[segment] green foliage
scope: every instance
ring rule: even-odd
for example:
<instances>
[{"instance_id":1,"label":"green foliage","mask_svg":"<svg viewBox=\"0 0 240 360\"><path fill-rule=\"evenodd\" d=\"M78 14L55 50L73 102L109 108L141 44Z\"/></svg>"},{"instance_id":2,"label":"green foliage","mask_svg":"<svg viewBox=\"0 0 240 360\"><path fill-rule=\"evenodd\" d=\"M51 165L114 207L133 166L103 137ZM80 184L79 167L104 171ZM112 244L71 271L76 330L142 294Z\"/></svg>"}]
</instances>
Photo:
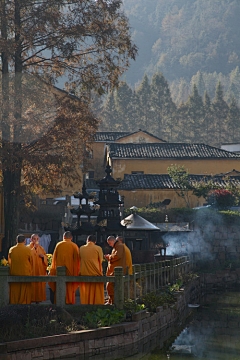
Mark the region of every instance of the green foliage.
<instances>
[{"instance_id":1,"label":"green foliage","mask_svg":"<svg viewBox=\"0 0 240 360\"><path fill-rule=\"evenodd\" d=\"M83 320L86 327L91 328L95 328L109 326L115 324L121 323L125 318L125 313L122 309L122 311L115 309L97 309L99 310L89 313L88 313L84 316Z\"/></svg>"},{"instance_id":2,"label":"green foliage","mask_svg":"<svg viewBox=\"0 0 240 360\"><path fill-rule=\"evenodd\" d=\"M131 299L125 299L124 304L124 310L126 313L126 318L131 318L131 316L132 314L146 309L145 304L140 304Z\"/></svg>"},{"instance_id":3,"label":"green foliage","mask_svg":"<svg viewBox=\"0 0 240 360\"><path fill-rule=\"evenodd\" d=\"M156 308L165 304L172 304L175 302L175 298L173 294L173 292L171 292L168 290L158 294L157 294L154 292L149 293L145 295L142 299L143 304L144 304L149 312L156 312Z\"/></svg>"},{"instance_id":4,"label":"green foliage","mask_svg":"<svg viewBox=\"0 0 240 360\"><path fill-rule=\"evenodd\" d=\"M174 291L179 291L180 289L183 285L183 281L180 279L178 279L176 283L169 287L169 291L172 293L176 292Z\"/></svg>"},{"instance_id":5,"label":"green foliage","mask_svg":"<svg viewBox=\"0 0 240 360\"><path fill-rule=\"evenodd\" d=\"M173 180L177 186L177 190L176 188L175 191L179 197L181 197L185 202L188 208L189 206L189 191L193 188L190 182L189 177L189 173L187 169L186 171L184 166L171 165L173 166L168 167L168 172L170 176Z\"/></svg>"}]
</instances>

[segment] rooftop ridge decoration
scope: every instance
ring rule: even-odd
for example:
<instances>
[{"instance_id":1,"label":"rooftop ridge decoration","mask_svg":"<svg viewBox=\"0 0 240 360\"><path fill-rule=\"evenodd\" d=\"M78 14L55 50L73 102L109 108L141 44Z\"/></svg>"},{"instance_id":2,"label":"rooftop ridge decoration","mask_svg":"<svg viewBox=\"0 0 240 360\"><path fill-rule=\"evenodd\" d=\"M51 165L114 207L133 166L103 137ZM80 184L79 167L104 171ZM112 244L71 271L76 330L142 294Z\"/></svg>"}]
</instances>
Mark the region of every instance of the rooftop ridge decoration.
<instances>
[{"instance_id":1,"label":"rooftop ridge decoration","mask_svg":"<svg viewBox=\"0 0 240 360\"><path fill-rule=\"evenodd\" d=\"M177 158L186 159L240 159L240 155L205 144L179 143L115 143L106 144L107 146L110 158L127 159L133 158L138 159L179 159Z\"/></svg>"}]
</instances>

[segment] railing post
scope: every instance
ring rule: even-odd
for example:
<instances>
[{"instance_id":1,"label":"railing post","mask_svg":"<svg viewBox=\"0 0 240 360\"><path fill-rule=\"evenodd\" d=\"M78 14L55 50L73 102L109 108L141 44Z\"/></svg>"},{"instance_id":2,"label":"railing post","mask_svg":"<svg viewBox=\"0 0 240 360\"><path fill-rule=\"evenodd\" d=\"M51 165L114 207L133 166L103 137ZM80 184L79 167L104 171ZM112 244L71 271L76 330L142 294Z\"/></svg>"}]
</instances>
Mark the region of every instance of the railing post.
<instances>
[{"instance_id":1,"label":"railing post","mask_svg":"<svg viewBox=\"0 0 240 360\"><path fill-rule=\"evenodd\" d=\"M136 302L136 275L135 273L136 269L134 264L132 267L133 283L133 290L131 286L131 297L133 296L134 301Z\"/></svg>"},{"instance_id":2,"label":"railing post","mask_svg":"<svg viewBox=\"0 0 240 360\"><path fill-rule=\"evenodd\" d=\"M148 292L146 291L147 285L146 270L146 266L145 264L141 264L140 266L141 268L141 283L143 291L142 290L142 295L144 295ZM143 277L144 279L143 281L142 279Z\"/></svg>"},{"instance_id":3,"label":"railing post","mask_svg":"<svg viewBox=\"0 0 240 360\"><path fill-rule=\"evenodd\" d=\"M151 279L153 280L152 285L153 285L152 287L154 292L156 291L155 276L155 263L151 263Z\"/></svg>"},{"instance_id":4,"label":"railing post","mask_svg":"<svg viewBox=\"0 0 240 360\"><path fill-rule=\"evenodd\" d=\"M166 284L165 269L165 261L164 259L161 263L162 265L162 286L163 288Z\"/></svg>"},{"instance_id":5,"label":"railing post","mask_svg":"<svg viewBox=\"0 0 240 360\"><path fill-rule=\"evenodd\" d=\"M170 260L167 260L165 261L166 265L167 269L166 267L167 281L167 286L170 282Z\"/></svg>"},{"instance_id":6,"label":"railing post","mask_svg":"<svg viewBox=\"0 0 240 360\"><path fill-rule=\"evenodd\" d=\"M146 265L146 276L145 276L147 279L147 287L146 289L147 293L152 291L152 286L151 282L152 284L151 277L151 265L152 264L148 263Z\"/></svg>"},{"instance_id":7,"label":"railing post","mask_svg":"<svg viewBox=\"0 0 240 360\"><path fill-rule=\"evenodd\" d=\"M0 267L0 308L9 304L9 286L8 281L9 271L9 267Z\"/></svg>"},{"instance_id":8,"label":"railing post","mask_svg":"<svg viewBox=\"0 0 240 360\"><path fill-rule=\"evenodd\" d=\"M133 268L134 282L134 299L136 302L137 294L137 273L139 273L139 286L140 290L139 297L141 297L141 269L139 264L135 264L134 266L133 264Z\"/></svg>"},{"instance_id":9,"label":"railing post","mask_svg":"<svg viewBox=\"0 0 240 360\"><path fill-rule=\"evenodd\" d=\"M115 267L114 270L115 283L114 284L114 305L115 305L117 309L121 310L123 309L124 301L124 287L123 268L121 267Z\"/></svg>"},{"instance_id":10,"label":"railing post","mask_svg":"<svg viewBox=\"0 0 240 360\"><path fill-rule=\"evenodd\" d=\"M173 260L170 260L170 280L171 286L173 284L174 270L173 264Z\"/></svg>"},{"instance_id":11,"label":"railing post","mask_svg":"<svg viewBox=\"0 0 240 360\"><path fill-rule=\"evenodd\" d=\"M129 272L129 268L127 265L126 275L125 275L127 278L127 298L130 299L130 277Z\"/></svg>"},{"instance_id":12,"label":"railing post","mask_svg":"<svg viewBox=\"0 0 240 360\"><path fill-rule=\"evenodd\" d=\"M159 282L158 284L159 278L159 272L158 268L159 270L158 264L156 261L154 264L154 278L155 290L157 291L159 287Z\"/></svg>"},{"instance_id":13,"label":"railing post","mask_svg":"<svg viewBox=\"0 0 240 360\"><path fill-rule=\"evenodd\" d=\"M56 291L56 305L60 307L64 307L66 303L66 267L57 267L57 272Z\"/></svg>"},{"instance_id":14,"label":"railing post","mask_svg":"<svg viewBox=\"0 0 240 360\"><path fill-rule=\"evenodd\" d=\"M160 289L160 273L161 275L160 268L160 262L155 263L157 264L157 273L158 275L157 288Z\"/></svg>"}]
</instances>

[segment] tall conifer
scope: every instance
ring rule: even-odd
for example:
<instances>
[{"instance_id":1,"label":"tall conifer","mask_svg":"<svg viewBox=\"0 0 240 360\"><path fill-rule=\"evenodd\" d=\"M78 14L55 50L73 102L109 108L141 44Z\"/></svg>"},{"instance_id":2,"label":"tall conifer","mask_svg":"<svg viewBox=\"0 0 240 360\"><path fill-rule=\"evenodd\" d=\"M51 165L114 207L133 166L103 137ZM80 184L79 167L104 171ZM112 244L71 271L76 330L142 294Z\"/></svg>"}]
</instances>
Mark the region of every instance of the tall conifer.
<instances>
[{"instance_id":1,"label":"tall conifer","mask_svg":"<svg viewBox=\"0 0 240 360\"><path fill-rule=\"evenodd\" d=\"M199 94L196 84L194 84L192 94L190 95L186 104L187 106L187 119L188 123L190 126L192 131L191 138L191 142L202 142L203 119L204 117L204 110L202 98Z\"/></svg>"},{"instance_id":2,"label":"tall conifer","mask_svg":"<svg viewBox=\"0 0 240 360\"><path fill-rule=\"evenodd\" d=\"M141 128L145 129L149 129L151 131L152 114L151 113L151 89L149 84L149 80L147 74L145 73L142 80L140 85L139 86L136 90L136 95L138 96L139 102L139 114L140 118Z\"/></svg>"},{"instance_id":3,"label":"tall conifer","mask_svg":"<svg viewBox=\"0 0 240 360\"><path fill-rule=\"evenodd\" d=\"M215 97L212 105L213 109L213 117L214 121L216 138L215 141L215 145L220 146L225 141L226 137L227 130L226 123L228 112L228 106L224 99L223 90L220 80L216 86Z\"/></svg>"},{"instance_id":4,"label":"tall conifer","mask_svg":"<svg viewBox=\"0 0 240 360\"><path fill-rule=\"evenodd\" d=\"M227 117L227 121L228 135L230 135L226 140L230 142L233 142L240 141L240 110L238 106L237 107L237 102L235 98L236 97L232 97L229 107L228 115Z\"/></svg>"}]
</instances>

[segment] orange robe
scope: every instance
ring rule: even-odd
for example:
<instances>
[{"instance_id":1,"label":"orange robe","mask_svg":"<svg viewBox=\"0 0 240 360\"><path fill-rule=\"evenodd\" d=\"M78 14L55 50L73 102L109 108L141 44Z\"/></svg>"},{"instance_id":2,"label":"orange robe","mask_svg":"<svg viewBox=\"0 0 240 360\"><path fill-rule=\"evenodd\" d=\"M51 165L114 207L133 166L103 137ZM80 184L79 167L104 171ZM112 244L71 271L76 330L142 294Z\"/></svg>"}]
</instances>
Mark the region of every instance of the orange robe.
<instances>
[{"instance_id":1,"label":"orange robe","mask_svg":"<svg viewBox=\"0 0 240 360\"><path fill-rule=\"evenodd\" d=\"M92 242L88 242L87 244L80 247L80 268L79 275L84 276L103 276L102 265L103 257L103 253L102 248L96 245ZM79 284L81 304L104 304L104 283L91 283L83 282Z\"/></svg>"},{"instance_id":2,"label":"orange robe","mask_svg":"<svg viewBox=\"0 0 240 360\"><path fill-rule=\"evenodd\" d=\"M48 262L45 250L40 245L35 249L33 244L31 242L27 247L31 248L32 253L33 263L33 274L34 276L43 275L47 275L46 269L48 265ZM41 282L35 283L36 282L32 283L32 302L35 302L46 301L46 282ZM41 254L45 256L43 258L39 257L40 253Z\"/></svg>"},{"instance_id":3,"label":"orange robe","mask_svg":"<svg viewBox=\"0 0 240 360\"><path fill-rule=\"evenodd\" d=\"M129 275L132 275L132 258L130 249L125 245L127 244L124 244L126 257L126 265L128 266L129 270Z\"/></svg>"},{"instance_id":4,"label":"orange robe","mask_svg":"<svg viewBox=\"0 0 240 360\"><path fill-rule=\"evenodd\" d=\"M22 275L31 276L32 274L32 267L33 263L31 250L27 247L26 247L24 243L16 243L18 244L10 248L8 258L9 263L10 267L10 275L24 276ZM31 304L32 290L32 283L10 283L10 304Z\"/></svg>"},{"instance_id":5,"label":"orange robe","mask_svg":"<svg viewBox=\"0 0 240 360\"><path fill-rule=\"evenodd\" d=\"M49 275L56 276L57 274L57 267L62 266L66 266L66 275L71 276L79 276L79 262L80 264L79 250L78 246L69 239L65 239L57 244L53 254L51 270ZM79 283L77 282L71 283L73 282L68 282L66 288L66 304L75 304L75 293L78 287ZM55 303L56 301L56 283L49 283L49 285L55 293Z\"/></svg>"},{"instance_id":6,"label":"orange robe","mask_svg":"<svg viewBox=\"0 0 240 360\"><path fill-rule=\"evenodd\" d=\"M106 273L107 276L114 276L114 268L117 267L123 267L123 272L125 275L126 269L126 257L125 248L123 244L119 241L116 241L114 244L111 255L109 256L107 272ZM107 292L112 301L113 304L114 302L114 283L112 282L108 282L107 285Z\"/></svg>"}]
</instances>

